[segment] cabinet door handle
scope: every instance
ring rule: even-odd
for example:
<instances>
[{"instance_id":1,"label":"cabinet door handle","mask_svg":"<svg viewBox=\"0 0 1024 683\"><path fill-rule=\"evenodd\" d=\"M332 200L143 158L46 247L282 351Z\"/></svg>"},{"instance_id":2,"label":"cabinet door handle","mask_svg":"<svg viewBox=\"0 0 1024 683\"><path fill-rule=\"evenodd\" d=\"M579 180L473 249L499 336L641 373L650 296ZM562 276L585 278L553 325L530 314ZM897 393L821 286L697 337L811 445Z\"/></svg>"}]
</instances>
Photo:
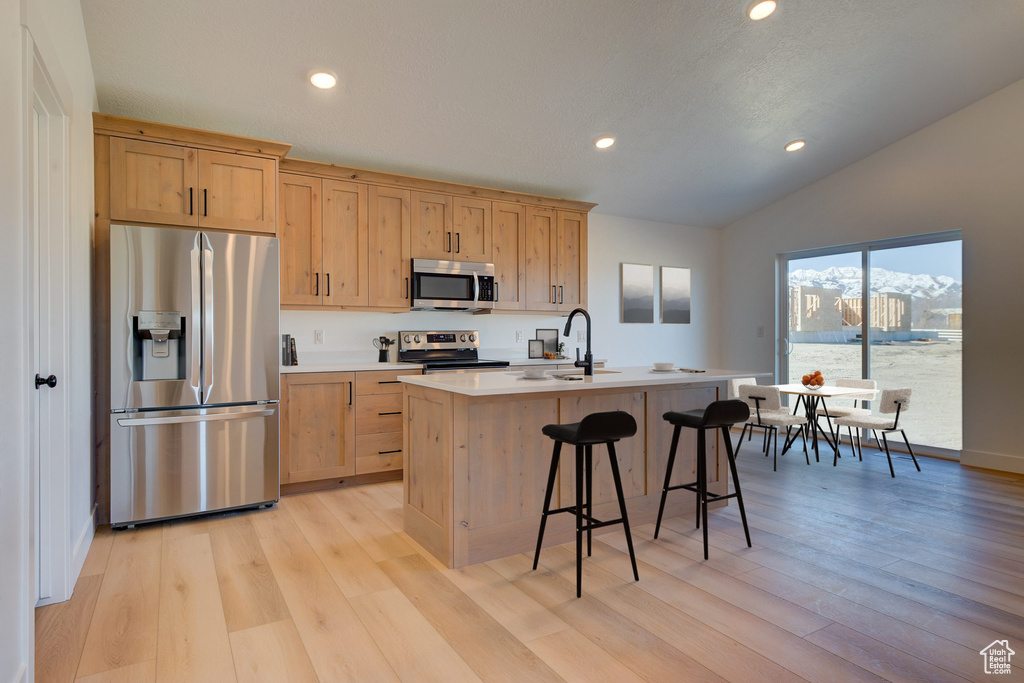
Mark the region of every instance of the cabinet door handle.
<instances>
[{"instance_id":1,"label":"cabinet door handle","mask_svg":"<svg viewBox=\"0 0 1024 683\"><path fill-rule=\"evenodd\" d=\"M494 286L494 301L496 304L499 300L499 283L495 281Z\"/></svg>"},{"instance_id":2,"label":"cabinet door handle","mask_svg":"<svg viewBox=\"0 0 1024 683\"><path fill-rule=\"evenodd\" d=\"M560 285L558 288L559 290L559 304L563 304L564 302L563 290L563 286Z\"/></svg>"},{"instance_id":3,"label":"cabinet door handle","mask_svg":"<svg viewBox=\"0 0 1024 683\"><path fill-rule=\"evenodd\" d=\"M379 456L380 455L388 454L401 453L402 449L396 449L398 450L378 451Z\"/></svg>"},{"instance_id":4,"label":"cabinet door handle","mask_svg":"<svg viewBox=\"0 0 1024 683\"><path fill-rule=\"evenodd\" d=\"M460 253L460 233L456 232L456 253Z\"/></svg>"},{"instance_id":5,"label":"cabinet door handle","mask_svg":"<svg viewBox=\"0 0 1024 683\"><path fill-rule=\"evenodd\" d=\"M330 273L326 273L326 296L330 298Z\"/></svg>"},{"instance_id":6,"label":"cabinet door handle","mask_svg":"<svg viewBox=\"0 0 1024 683\"><path fill-rule=\"evenodd\" d=\"M409 284L410 282L408 277L406 277L405 280L405 299L409 299Z\"/></svg>"},{"instance_id":7,"label":"cabinet door handle","mask_svg":"<svg viewBox=\"0 0 1024 683\"><path fill-rule=\"evenodd\" d=\"M393 412L379 412L378 414L379 416L400 415L402 414L402 411L395 411Z\"/></svg>"},{"instance_id":8,"label":"cabinet door handle","mask_svg":"<svg viewBox=\"0 0 1024 683\"><path fill-rule=\"evenodd\" d=\"M552 299L551 303L555 304L556 302L557 304L557 286L553 284L552 289Z\"/></svg>"},{"instance_id":9,"label":"cabinet door handle","mask_svg":"<svg viewBox=\"0 0 1024 683\"><path fill-rule=\"evenodd\" d=\"M203 190L203 215L205 218L208 214L208 207L207 190L205 187Z\"/></svg>"},{"instance_id":10,"label":"cabinet door handle","mask_svg":"<svg viewBox=\"0 0 1024 683\"><path fill-rule=\"evenodd\" d=\"M189 187L189 216L193 215L193 192L194 188Z\"/></svg>"},{"instance_id":11,"label":"cabinet door handle","mask_svg":"<svg viewBox=\"0 0 1024 683\"><path fill-rule=\"evenodd\" d=\"M452 233L450 232L446 232L448 244L445 252L451 253L452 249L452 239L451 237Z\"/></svg>"},{"instance_id":12,"label":"cabinet door handle","mask_svg":"<svg viewBox=\"0 0 1024 683\"><path fill-rule=\"evenodd\" d=\"M348 405L351 406L353 405L353 382L349 382L348 384L349 394L349 400Z\"/></svg>"},{"instance_id":13,"label":"cabinet door handle","mask_svg":"<svg viewBox=\"0 0 1024 683\"><path fill-rule=\"evenodd\" d=\"M315 273L315 291L314 295L319 297L319 272Z\"/></svg>"}]
</instances>

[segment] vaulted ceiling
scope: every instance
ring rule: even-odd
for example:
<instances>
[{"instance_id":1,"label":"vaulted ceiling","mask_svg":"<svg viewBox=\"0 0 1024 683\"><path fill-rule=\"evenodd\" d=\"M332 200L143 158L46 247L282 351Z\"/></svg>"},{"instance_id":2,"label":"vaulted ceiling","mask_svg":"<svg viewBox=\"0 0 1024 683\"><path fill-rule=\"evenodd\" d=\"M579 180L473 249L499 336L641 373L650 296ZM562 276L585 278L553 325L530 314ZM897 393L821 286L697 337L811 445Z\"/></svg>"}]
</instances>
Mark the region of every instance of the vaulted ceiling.
<instances>
[{"instance_id":1,"label":"vaulted ceiling","mask_svg":"<svg viewBox=\"0 0 1024 683\"><path fill-rule=\"evenodd\" d=\"M780 0L777 12L759 23L747 19L743 0L81 0L102 112L293 143L292 157L599 202L597 212L697 226L724 226L1024 77L1024 1L1007 0ZM338 88L324 92L309 86L308 74L315 69L332 69L341 79ZM599 152L592 142L605 133L617 138L613 148ZM808 139L804 151L786 154L782 147L795 137Z\"/></svg>"}]
</instances>

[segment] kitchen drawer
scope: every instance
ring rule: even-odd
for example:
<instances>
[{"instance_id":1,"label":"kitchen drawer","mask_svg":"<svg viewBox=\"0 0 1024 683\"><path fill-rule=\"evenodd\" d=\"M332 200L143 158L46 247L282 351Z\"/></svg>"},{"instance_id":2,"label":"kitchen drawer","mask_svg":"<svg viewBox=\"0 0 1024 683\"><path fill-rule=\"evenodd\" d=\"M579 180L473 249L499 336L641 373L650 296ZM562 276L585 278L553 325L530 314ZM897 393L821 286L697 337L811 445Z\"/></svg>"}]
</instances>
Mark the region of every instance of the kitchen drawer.
<instances>
[{"instance_id":1,"label":"kitchen drawer","mask_svg":"<svg viewBox=\"0 0 1024 683\"><path fill-rule=\"evenodd\" d=\"M403 394L391 393L390 394L370 395L359 396L356 402L356 434L373 434L385 432L401 432L403 428Z\"/></svg>"},{"instance_id":2,"label":"kitchen drawer","mask_svg":"<svg viewBox=\"0 0 1024 683\"><path fill-rule=\"evenodd\" d=\"M422 372L417 369L400 371L393 370L383 371L365 371L356 373L356 395L387 394L402 394L402 383L396 379L401 375L418 375Z\"/></svg>"},{"instance_id":3,"label":"kitchen drawer","mask_svg":"<svg viewBox=\"0 0 1024 683\"><path fill-rule=\"evenodd\" d=\"M403 466L403 431L359 435L356 440L356 474L364 474L384 471L401 470Z\"/></svg>"}]
</instances>

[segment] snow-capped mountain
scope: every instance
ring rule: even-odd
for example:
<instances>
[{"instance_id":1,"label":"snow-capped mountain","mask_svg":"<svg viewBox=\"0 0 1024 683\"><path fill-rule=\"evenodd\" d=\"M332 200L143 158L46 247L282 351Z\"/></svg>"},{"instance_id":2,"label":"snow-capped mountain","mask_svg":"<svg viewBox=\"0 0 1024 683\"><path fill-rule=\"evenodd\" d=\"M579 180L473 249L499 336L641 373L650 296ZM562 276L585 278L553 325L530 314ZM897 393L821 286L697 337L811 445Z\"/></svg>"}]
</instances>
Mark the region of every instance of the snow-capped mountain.
<instances>
[{"instance_id":1,"label":"snow-capped mountain","mask_svg":"<svg viewBox=\"0 0 1024 683\"><path fill-rule=\"evenodd\" d=\"M930 327L941 326L933 319L932 312L938 309L954 309L962 307L962 282L948 276L937 276L896 272L880 268L871 268L871 284L873 292L885 292L906 293L912 295L912 317L915 327ZM832 267L822 271L803 269L790 272L789 280L791 285L811 286L841 290L843 298L860 297L862 292L861 268L853 267Z\"/></svg>"},{"instance_id":2,"label":"snow-capped mountain","mask_svg":"<svg viewBox=\"0 0 1024 683\"><path fill-rule=\"evenodd\" d=\"M958 306L961 293L961 282L949 276L936 276L895 272L880 268L871 268L871 289L876 292L910 293L914 299L932 299L956 297ZM852 267L832 267L823 271L809 270L797 270L790 273L790 285L814 286L841 290L844 297L860 297L862 288L861 269Z\"/></svg>"}]
</instances>

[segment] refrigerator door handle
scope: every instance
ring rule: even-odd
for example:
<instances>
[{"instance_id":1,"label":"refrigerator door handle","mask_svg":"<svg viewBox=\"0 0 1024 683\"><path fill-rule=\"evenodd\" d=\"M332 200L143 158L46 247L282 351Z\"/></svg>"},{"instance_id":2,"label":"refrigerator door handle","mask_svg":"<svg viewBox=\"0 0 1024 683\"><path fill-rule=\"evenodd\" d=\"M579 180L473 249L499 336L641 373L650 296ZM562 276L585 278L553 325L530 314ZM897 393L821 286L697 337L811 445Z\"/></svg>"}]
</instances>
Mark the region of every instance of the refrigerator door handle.
<instances>
[{"instance_id":1,"label":"refrigerator door handle","mask_svg":"<svg viewBox=\"0 0 1024 683\"><path fill-rule=\"evenodd\" d=\"M200 331L202 326L201 321L201 298L202 294L201 273L201 251L199 247L199 239L197 235L196 247L191 250L191 314L189 322L191 338L190 351L191 366L189 373L190 387L194 393L197 402L201 401L200 371L201 345Z\"/></svg>"},{"instance_id":2,"label":"refrigerator door handle","mask_svg":"<svg viewBox=\"0 0 1024 683\"><path fill-rule=\"evenodd\" d=\"M202 268L203 272L203 339L202 354L203 394L202 399L204 404L210 396L215 378L213 369L214 365L213 351L214 345L214 309L213 276L214 253L207 237L204 233L202 237L204 243Z\"/></svg>"},{"instance_id":3,"label":"refrigerator door handle","mask_svg":"<svg viewBox=\"0 0 1024 683\"><path fill-rule=\"evenodd\" d=\"M130 418L120 418L116 421L120 427L133 427L222 421L273 416L277 406L255 410L224 413L173 416Z\"/></svg>"}]
</instances>

